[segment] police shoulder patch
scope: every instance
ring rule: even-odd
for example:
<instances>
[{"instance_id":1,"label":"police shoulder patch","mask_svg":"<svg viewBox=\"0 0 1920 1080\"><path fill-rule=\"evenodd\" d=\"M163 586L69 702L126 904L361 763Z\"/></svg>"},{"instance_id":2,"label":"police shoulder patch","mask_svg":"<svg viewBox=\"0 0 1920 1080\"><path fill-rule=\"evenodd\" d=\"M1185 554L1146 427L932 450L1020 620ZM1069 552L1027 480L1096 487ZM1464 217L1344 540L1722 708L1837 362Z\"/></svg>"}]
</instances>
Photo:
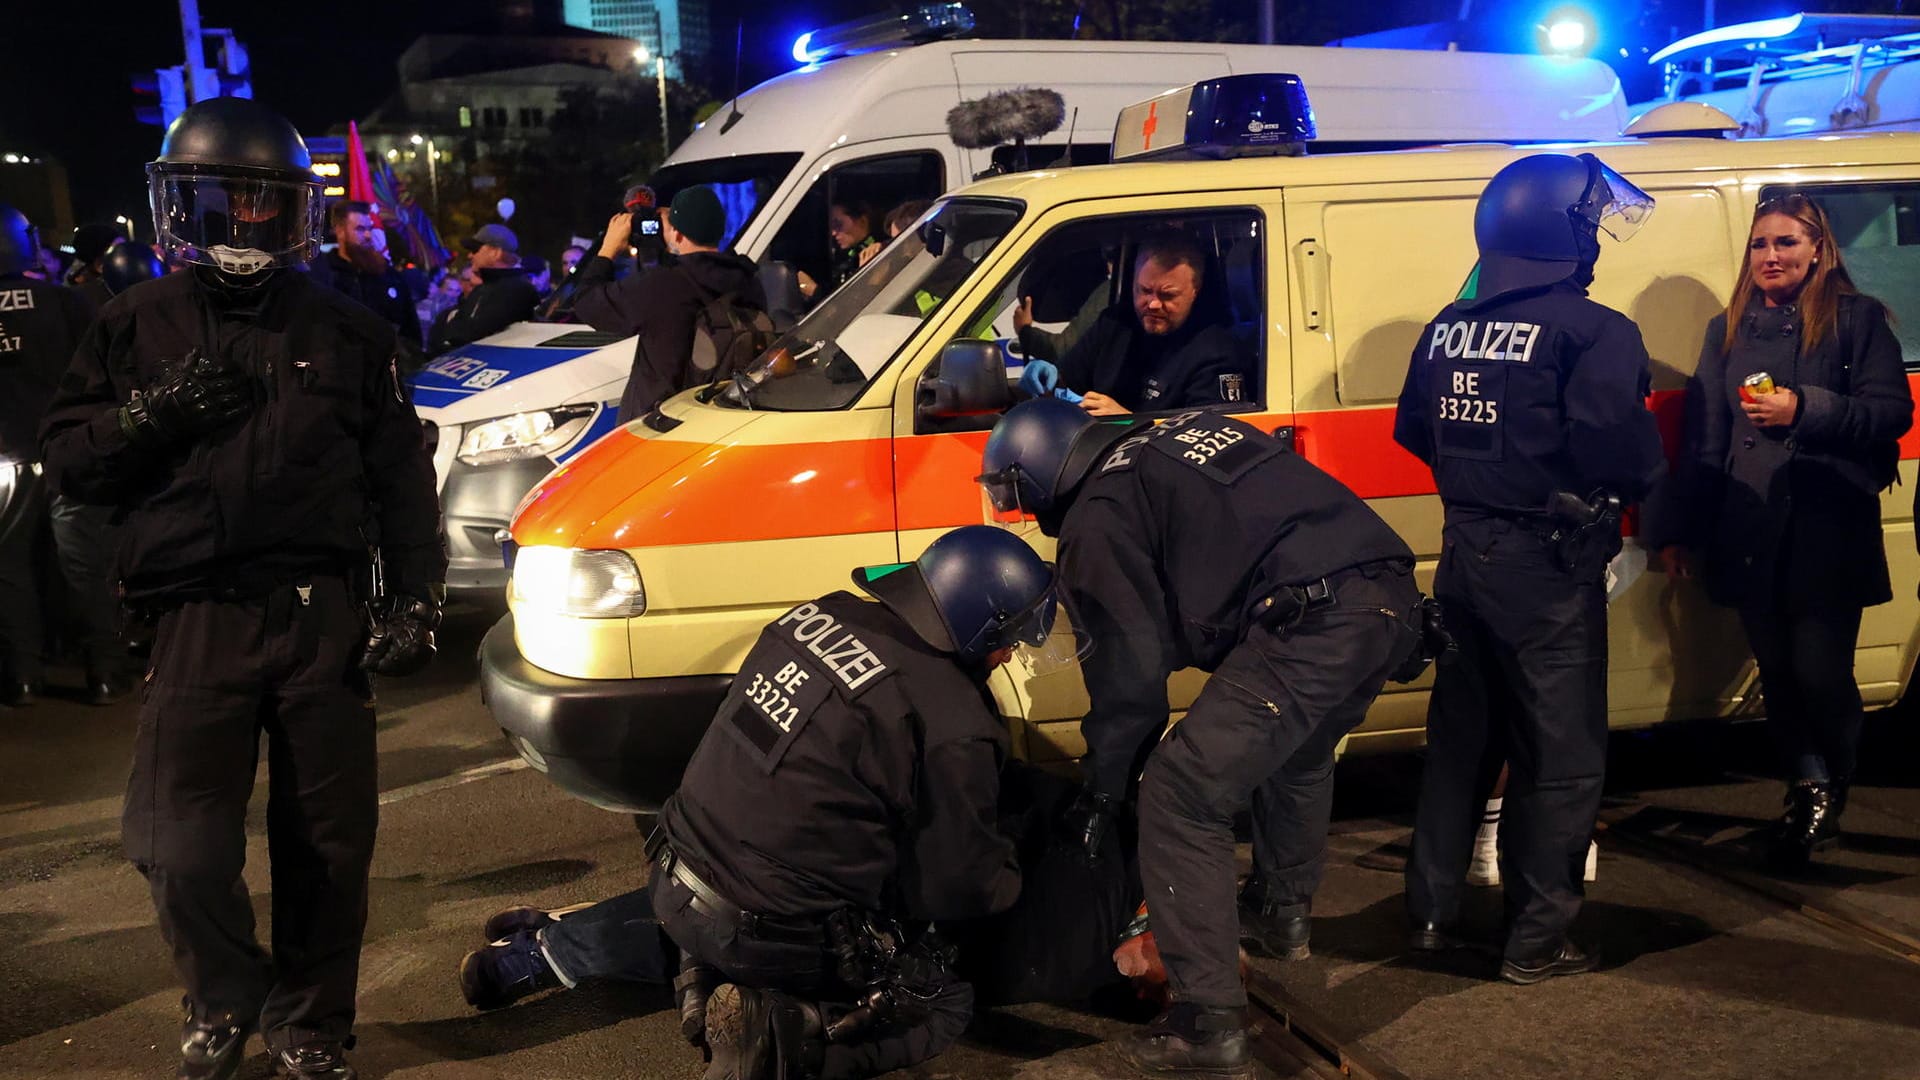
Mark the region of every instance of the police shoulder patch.
<instances>
[{"instance_id":1,"label":"police shoulder patch","mask_svg":"<svg viewBox=\"0 0 1920 1080\"><path fill-rule=\"evenodd\" d=\"M1231 484L1259 464L1286 451L1281 443L1248 424L1220 414L1201 411L1189 413L1172 418L1155 430L1151 448L1199 472L1218 483Z\"/></svg>"},{"instance_id":2,"label":"police shoulder patch","mask_svg":"<svg viewBox=\"0 0 1920 1080\"><path fill-rule=\"evenodd\" d=\"M733 682L719 712L728 729L766 774L771 775L822 704L832 695L827 680L783 640L766 634L752 651Z\"/></svg>"}]
</instances>

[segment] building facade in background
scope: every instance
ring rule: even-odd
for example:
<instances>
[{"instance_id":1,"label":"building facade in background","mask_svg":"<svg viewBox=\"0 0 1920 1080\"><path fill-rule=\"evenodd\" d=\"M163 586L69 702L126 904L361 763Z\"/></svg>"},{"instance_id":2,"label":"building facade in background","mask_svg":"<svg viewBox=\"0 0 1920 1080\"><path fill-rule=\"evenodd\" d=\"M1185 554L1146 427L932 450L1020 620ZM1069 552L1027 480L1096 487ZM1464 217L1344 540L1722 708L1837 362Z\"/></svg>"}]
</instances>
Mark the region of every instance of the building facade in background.
<instances>
[{"instance_id":1,"label":"building facade in background","mask_svg":"<svg viewBox=\"0 0 1920 1080\"><path fill-rule=\"evenodd\" d=\"M685 78L688 71L703 71L712 51L707 0L564 0L564 20L568 25L631 39L654 55L665 55L667 77L677 80Z\"/></svg>"}]
</instances>

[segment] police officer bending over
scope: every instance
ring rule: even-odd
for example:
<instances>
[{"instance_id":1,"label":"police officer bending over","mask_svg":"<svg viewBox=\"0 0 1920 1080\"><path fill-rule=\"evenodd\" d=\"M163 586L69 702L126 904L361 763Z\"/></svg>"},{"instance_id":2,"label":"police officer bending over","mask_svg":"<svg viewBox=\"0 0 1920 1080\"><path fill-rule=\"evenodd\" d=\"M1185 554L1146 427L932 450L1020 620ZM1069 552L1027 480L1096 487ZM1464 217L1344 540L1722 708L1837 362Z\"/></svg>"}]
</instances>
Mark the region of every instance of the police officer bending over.
<instances>
[{"instance_id":1,"label":"police officer bending over","mask_svg":"<svg viewBox=\"0 0 1920 1080\"><path fill-rule=\"evenodd\" d=\"M1092 708L1085 720L1086 835L1101 834L1141 769L1139 857L1146 899L1173 993L1173 1005L1127 1052L1149 1074L1249 1075L1252 1070L1235 932L1233 817L1252 800L1256 825L1256 872L1241 900L1240 923L1282 953L1305 954L1309 902L1322 870L1335 746L1361 719L1385 681L1416 653L1422 607L1407 545L1353 492L1257 428L1217 413L1185 413L1156 428L1142 422L1097 422L1059 399L1038 399L1012 408L988 439L981 480L998 513L1033 512L1043 532L1060 539L1060 581L1094 647L1083 665ZM1168 718L1167 677L1188 666L1214 673L1184 720L1155 747Z\"/></svg>"},{"instance_id":2,"label":"police officer bending over","mask_svg":"<svg viewBox=\"0 0 1920 1080\"><path fill-rule=\"evenodd\" d=\"M218 98L192 105L171 127L149 175L159 243L193 269L135 286L106 305L72 362L41 431L46 463L60 492L126 515L119 571L128 600L160 618L123 819L125 852L146 877L186 992L180 1079L232 1077L250 1032L262 1030L279 1076L352 1078L346 1063L377 813L375 721L367 673L410 674L431 659L445 567L431 464L394 372L395 330L360 306L290 270L316 248L321 194L304 144L287 121L251 99ZM270 785L267 820L273 887L272 953L255 944L253 912L242 876L246 816L262 729L267 733ZM373 542L384 555L388 591L368 623L369 590L356 585Z\"/></svg>"},{"instance_id":3,"label":"police officer bending over","mask_svg":"<svg viewBox=\"0 0 1920 1080\"><path fill-rule=\"evenodd\" d=\"M1509 915L1502 978L1524 984L1592 969L1595 961L1566 938L1583 897L1582 872L1601 793L1607 743L1605 566L1620 547L1619 509L1644 497L1665 467L1654 419L1645 407L1650 363L1635 323L1585 296L1600 252L1599 229L1622 241L1652 212L1652 199L1591 155L1536 154L1507 166L1490 181L1478 204L1474 226L1481 261L1462 294L1429 324L1416 347L1398 406L1395 440L1432 466L1446 517L1435 591L1459 644L1457 657L1439 667L1428 715L1428 752L1406 880L1415 949L1449 948L1481 802L1502 759L1511 763L1501 830L1501 870Z\"/></svg>"},{"instance_id":4,"label":"police officer bending over","mask_svg":"<svg viewBox=\"0 0 1920 1080\"><path fill-rule=\"evenodd\" d=\"M500 1005L537 990L593 976L665 981L666 949L651 928L655 919L683 955L678 979L683 1031L713 1055L708 1077L867 1077L929 1060L956 1040L972 1014L973 990L952 972L953 949L928 923L975 919L1008 910L1022 891L1015 842L995 822L1006 738L985 680L1020 644L1043 644L1055 616L1053 575L1032 549L1004 531L973 525L937 539L913 564L865 568L853 580L879 604L840 591L799 605L767 626L747 657L648 844L653 865L647 897L623 896L558 919L525 909L500 913L487 928L507 938L463 963L463 990L476 1006ZM1109 930L1125 919L1125 902L1115 902Z\"/></svg>"}]
</instances>

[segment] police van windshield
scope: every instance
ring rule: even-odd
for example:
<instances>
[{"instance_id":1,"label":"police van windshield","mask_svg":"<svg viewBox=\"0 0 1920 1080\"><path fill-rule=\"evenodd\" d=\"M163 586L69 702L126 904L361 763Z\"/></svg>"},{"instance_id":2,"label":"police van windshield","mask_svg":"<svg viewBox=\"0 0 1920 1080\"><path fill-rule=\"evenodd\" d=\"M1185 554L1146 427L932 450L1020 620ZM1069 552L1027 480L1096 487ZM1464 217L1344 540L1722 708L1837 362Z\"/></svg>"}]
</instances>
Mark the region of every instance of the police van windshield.
<instances>
[{"instance_id":1,"label":"police van windshield","mask_svg":"<svg viewBox=\"0 0 1920 1080\"><path fill-rule=\"evenodd\" d=\"M802 157L799 153L766 153L678 163L666 166L654 174L648 181L660 206L666 206L679 191L691 186L705 185L713 188L726 212L726 229L718 246L725 251L759 213Z\"/></svg>"},{"instance_id":2,"label":"police van windshield","mask_svg":"<svg viewBox=\"0 0 1920 1080\"><path fill-rule=\"evenodd\" d=\"M781 337L718 397L719 402L736 407L790 411L823 411L847 407L856 399L927 317L936 312L1012 229L1021 216L1022 204L1012 200L967 198L944 201L882 250L870 263Z\"/></svg>"}]
</instances>

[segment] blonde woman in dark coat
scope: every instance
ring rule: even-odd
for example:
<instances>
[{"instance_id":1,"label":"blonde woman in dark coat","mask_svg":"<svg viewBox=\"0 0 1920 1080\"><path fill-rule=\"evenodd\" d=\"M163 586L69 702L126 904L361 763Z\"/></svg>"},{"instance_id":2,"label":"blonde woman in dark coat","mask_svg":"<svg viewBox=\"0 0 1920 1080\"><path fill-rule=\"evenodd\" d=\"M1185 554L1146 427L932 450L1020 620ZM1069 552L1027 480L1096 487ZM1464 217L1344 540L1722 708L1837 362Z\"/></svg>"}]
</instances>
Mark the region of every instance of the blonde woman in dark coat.
<instances>
[{"instance_id":1,"label":"blonde woman in dark coat","mask_svg":"<svg viewBox=\"0 0 1920 1080\"><path fill-rule=\"evenodd\" d=\"M1748 250L1729 308L1710 322L1697 371L1686 389L1684 449L1669 487L1649 505L1646 534L1679 577L1699 576L1714 601L1737 609L1759 667L1769 724L1781 751L1788 781L1785 810L1771 838L1770 855L1777 864L1796 865L1837 841L1862 723L1862 702L1852 669L1862 610L1892 599L1877 496L1897 466L1893 443L1912 426L1912 398L1885 305L1856 291L1821 207L1794 192L1757 205ZM1772 379L1772 394L1746 381L1763 373Z\"/></svg>"}]
</instances>

